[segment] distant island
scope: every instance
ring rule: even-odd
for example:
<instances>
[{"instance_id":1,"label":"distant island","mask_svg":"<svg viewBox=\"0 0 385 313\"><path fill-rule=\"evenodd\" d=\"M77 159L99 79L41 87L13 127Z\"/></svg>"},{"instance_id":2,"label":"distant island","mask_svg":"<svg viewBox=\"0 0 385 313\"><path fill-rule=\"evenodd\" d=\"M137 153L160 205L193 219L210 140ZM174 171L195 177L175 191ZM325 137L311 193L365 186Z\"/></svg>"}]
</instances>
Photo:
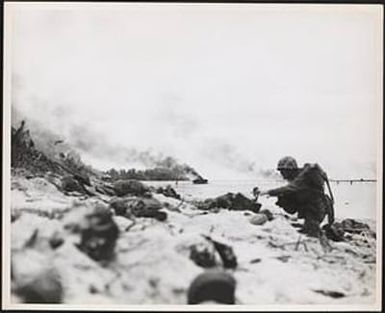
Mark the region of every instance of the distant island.
<instances>
[{"instance_id":1,"label":"distant island","mask_svg":"<svg viewBox=\"0 0 385 313\"><path fill-rule=\"evenodd\" d=\"M175 168L160 167L156 167L151 169L139 170L132 168L127 170L121 169L122 170L111 169L106 172L105 173L104 179L113 181L117 180L126 179L131 179L147 181L186 181L190 179L184 172L179 169Z\"/></svg>"}]
</instances>

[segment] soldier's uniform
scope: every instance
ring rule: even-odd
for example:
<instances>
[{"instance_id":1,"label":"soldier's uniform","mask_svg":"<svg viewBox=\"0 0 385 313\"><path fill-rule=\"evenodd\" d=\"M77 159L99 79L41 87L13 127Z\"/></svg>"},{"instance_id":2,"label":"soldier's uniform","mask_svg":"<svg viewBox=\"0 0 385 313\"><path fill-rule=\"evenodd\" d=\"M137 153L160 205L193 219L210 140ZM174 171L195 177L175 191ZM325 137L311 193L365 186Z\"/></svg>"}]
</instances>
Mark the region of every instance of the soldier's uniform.
<instances>
[{"instance_id":1,"label":"soldier's uniform","mask_svg":"<svg viewBox=\"0 0 385 313\"><path fill-rule=\"evenodd\" d=\"M321 232L320 225L328 213L329 215L329 220L334 220L332 205L332 201L324 192L324 184L328 177L318 164L305 164L303 168L297 168L297 175L285 186L267 191L269 195L278 197L277 205L281 207L287 212L291 214L298 212L298 217L305 219L303 231L312 236L318 236Z\"/></svg>"}]
</instances>

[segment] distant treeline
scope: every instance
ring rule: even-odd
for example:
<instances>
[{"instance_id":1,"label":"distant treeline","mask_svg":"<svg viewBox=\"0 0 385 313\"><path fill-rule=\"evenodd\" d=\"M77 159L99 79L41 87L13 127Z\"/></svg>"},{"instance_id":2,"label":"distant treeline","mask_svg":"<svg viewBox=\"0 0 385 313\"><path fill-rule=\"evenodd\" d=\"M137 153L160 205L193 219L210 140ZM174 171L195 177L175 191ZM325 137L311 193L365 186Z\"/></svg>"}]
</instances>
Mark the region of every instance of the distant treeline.
<instances>
[{"instance_id":1,"label":"distant treeline","mask_svg":"<svg viewBox=\"0 0 385 313\"><path fill-rule=\"evenodd\" d=\"M156 180L160 181L175 180L186 180L190 179L184 173L179 170L171 168L161 167L157 167L152 169L138 170L134 169L134 168L126 170L122 169L121 170L111 169L105 173L110 176L112 180L126 179L147 180Z\"/></svg>"}]
</instances>

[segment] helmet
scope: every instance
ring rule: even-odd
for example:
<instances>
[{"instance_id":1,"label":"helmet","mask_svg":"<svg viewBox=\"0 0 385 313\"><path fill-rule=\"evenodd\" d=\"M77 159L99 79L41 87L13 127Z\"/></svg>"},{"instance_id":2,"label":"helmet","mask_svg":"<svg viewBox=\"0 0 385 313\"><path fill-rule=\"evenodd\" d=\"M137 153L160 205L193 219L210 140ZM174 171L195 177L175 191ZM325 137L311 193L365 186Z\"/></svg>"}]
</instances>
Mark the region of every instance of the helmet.
<instances>
[{"instance_id":1,"label":"helmet","mask_svg":"<svg viewBox=\"0 0 385 313\"><path fill-rule=\"evenodd\" d=\"M287 156L282 158L281 158L278 163L277 168L278 170L285 169L298 169L298 166L296 161L293 157Z\"/></svg>"},{"instance_id":2,"label":"helmet","mask_svg":"<svg viewBox=\"0 0 385 313\"><path fill-rule=\"evenodd\" d=\"M188 304L198 304L203 303L209 301L214 302L217 304L235 304L235 297L236 281L234 277L229 273L221 270L212 269L204 272L200 274L194 279L190 285L188 292Z\"/></svg>"}]
</instances>

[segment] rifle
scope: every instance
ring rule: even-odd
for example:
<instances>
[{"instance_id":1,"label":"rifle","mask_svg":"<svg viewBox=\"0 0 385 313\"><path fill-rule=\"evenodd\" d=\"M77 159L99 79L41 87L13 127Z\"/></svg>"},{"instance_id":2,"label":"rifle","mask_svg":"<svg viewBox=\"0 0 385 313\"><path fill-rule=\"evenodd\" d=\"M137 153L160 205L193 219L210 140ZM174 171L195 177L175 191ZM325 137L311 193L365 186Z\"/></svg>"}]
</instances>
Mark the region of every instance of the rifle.
<instances>
[{"instance_id":1,"label":"rifle","mask_svg":"<svg viewBox=\"0 0 385 313\"><path fill-rule=\"evenodd\" d=\"M327 199L328 205L327 203L327 207L328 211L327 210L328 218L328 224L331 225L333 224L335 215L334 214L334 199L333 194L331 190L330 184L327 175L325 178L326 184L328 188L329 193L331 202L329 204L329 199Z\"/></svg>"}]
</instances>

